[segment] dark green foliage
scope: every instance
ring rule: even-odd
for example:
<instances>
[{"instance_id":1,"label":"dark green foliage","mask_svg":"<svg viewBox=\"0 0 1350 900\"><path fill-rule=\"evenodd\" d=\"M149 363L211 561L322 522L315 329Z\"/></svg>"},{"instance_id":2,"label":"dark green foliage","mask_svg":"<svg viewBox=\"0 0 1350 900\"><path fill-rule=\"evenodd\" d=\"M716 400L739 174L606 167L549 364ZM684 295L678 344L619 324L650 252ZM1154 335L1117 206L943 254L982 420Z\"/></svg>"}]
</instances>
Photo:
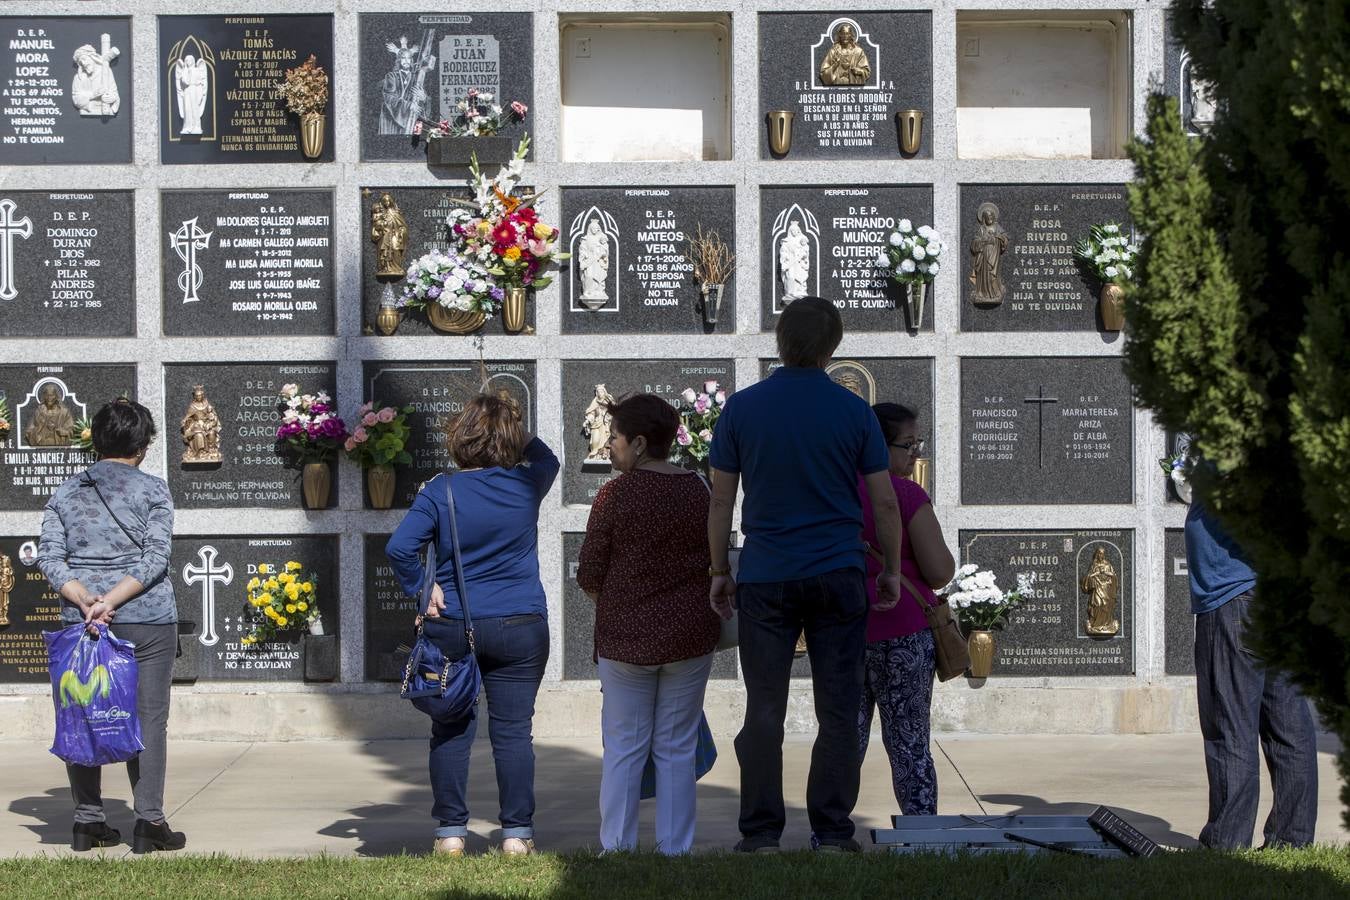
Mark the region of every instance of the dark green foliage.
<instances>
[{"instance_id":1,"label":"dark green foliage","mask_svg":"<svg viewBox=\"0 0 1350 900\"><path fill-rule=\"evenodd\" d=\"M1189 52L1196 73L1212 82L1221 110L1210 137L1199 142L1183 135L1175 100L1150 98L1147 136L1130 147L1139 178L1131 193L1132 216L1146 237L1140 262L1140 284L1128 297L1127 367L1142 403L1168 428L1188 432L1215 472L1197 479L1197 492L1251 555L1260 576L1253 632L1262 656L1292 674L1342 740L1341 775L1350 771L1350 0L1283 2L1267 0L1180 0L1173 7L1174 30Z\"/></svg>"}]
</instances>

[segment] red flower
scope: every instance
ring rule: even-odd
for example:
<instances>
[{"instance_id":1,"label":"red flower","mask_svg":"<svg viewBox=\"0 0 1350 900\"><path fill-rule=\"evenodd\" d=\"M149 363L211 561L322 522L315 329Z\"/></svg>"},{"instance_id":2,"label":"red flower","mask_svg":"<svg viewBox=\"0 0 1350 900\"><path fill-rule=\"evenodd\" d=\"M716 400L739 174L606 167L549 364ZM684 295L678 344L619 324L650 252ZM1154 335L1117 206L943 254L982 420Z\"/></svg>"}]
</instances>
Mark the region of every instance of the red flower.
<instances>
[{"instance_id":1,"label":"red flower","mask_svg":"<svg viewBox=\"0 0 1350 900\"><path fill-rule=\"evenodd\" d=\"M516 229L509 221L503 220L493 229L492 236L494 243L499 250L514 245L517 239Z\"/></svg>"},{"instance_id":2,"label":"red flower","mask_svg":"<svg viewBox=\"0 0 1350 900\"><path fill-rule=\"evenodd\" d=\"M531 224L537 222L537 214L533 207L520 207L514 214L515 217L524 222Z\"/></svg>"}]
</instances>

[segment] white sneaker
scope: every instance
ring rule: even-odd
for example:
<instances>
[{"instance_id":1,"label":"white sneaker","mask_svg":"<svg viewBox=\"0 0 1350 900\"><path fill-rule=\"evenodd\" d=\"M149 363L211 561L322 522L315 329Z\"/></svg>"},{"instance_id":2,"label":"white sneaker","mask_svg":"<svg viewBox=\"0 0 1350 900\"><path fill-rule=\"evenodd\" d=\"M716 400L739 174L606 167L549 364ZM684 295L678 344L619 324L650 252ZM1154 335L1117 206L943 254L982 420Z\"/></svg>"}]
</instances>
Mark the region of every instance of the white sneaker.
<instances>
[{"instance_id":1,"label":"white sneaker","mask_svg":"<svg viewBox=\"0 0 1350 900\"><path fill-rule=\"evenodd\" d=\"M433 854L438 856L461 857L464 855L465 845L465 839L462 837L447 837L436 839L433 846Z\"/></svg>"},{"instance_id":2,"label":"white sneaker","mask_svg":"<svg viewBox=\"0 0 1350 900\"><path fill-rule=\"evenodd\" d=\"M523 856L530 855L535 852L535 845L533 839L524 839L511 837L504 839L501 846L502 855Z\"/></svg>"}]
</instances>

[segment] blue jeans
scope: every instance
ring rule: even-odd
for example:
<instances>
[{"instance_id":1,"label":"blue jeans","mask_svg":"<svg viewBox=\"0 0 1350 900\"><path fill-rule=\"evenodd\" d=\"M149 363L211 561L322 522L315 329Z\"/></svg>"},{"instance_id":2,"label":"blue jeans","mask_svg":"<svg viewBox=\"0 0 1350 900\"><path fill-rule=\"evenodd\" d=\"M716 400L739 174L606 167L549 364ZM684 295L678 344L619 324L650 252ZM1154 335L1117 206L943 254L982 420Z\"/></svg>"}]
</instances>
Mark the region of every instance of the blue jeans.
<instances>
[{"instance_id":1,"label":"blue jeans","mask_svg":"<svg viewBox=\"0 0 1350 900\"><path fill-rule=\"evenodd\" d=\"M1209 813L1198 840L1207 847L1224 849L1251 846L1259 797L1258 740L1267 761L1273 790L1273 806L1263 828L1266 845L1306 845L1313 841L1317 812L1316 733L1308 704L1284 675L1267 669L1246 644L1245 633L1252 594L1248 592L1209 612L1196 615L1195 656L1199 712L1209 787Z\"/></svg>"},{"instance_id":2,"label":"blue jeans","mask_svg":"<svg viewBox=\"0 0 1350 900\"><path fill-rule=\"evenodd\" d=\"M474 619L475 641L486 694L489 729L499 793L502 838L532 838L535 805L532 724L535 702L549 654L548 622L542 615L532 614ZM469 815L466 798L470 756L478 721L477 715L453 724L432 723L429 766L433 798L432 816L437 820L436 838L466 836ZM426 619L425 632L449 658L459 659L468 651L461 619Z\"/></svg>"},{"instance_id":3,"label":"blue jeans","mask_svg":"<svg viewBox=\"0 0 1350 900\"><path fill-rule=\"evenodd\" d=\"M867 597L863 572L849 568L789 582L738 584L737 593L740 662L748 696L744 724L734 743L741 773L741 805L739 828L747 840L779 840L785 825L782 779L782 745L794 648L799 633L805 632L812 675L818 731L812 752L806 795L808 815L814 837L824 844L851 840L855 829L850 817L859 792L859 752L856 721L863 691Z\"/></svg>"}]
</instances>

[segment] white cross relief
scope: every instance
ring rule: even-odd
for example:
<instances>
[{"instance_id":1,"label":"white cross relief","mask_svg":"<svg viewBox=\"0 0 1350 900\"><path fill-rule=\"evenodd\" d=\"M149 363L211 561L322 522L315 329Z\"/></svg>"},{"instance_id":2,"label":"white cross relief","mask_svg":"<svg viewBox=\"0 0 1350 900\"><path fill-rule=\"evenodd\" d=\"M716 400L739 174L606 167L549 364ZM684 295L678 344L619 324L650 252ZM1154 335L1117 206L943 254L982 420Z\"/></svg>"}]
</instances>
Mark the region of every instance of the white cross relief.
<instances>
[{"instance_id":1,"label":"white cross relief","mask_svg":"<svg viewBox=\"0 0 1350 900\"><path fill-rule=\"evenodd\" d=\"M17 204L10 198L0 199L0 300L11 300L16 298L18 293L14 283L14 237L20 237L26 240L33 234L32 222L28 217L16 218Z\"/></svg>"},{"instance_id":2,"label":"white cross relief","mask_svg":"<svg viewBox=\"0 0 1350 900\"><path fill-rule=\"evenodd\" d=\"M182 303L196 302L200 300L197 292L203 281L203 274L197 259L197 251L208 249L212 232L202 232L198 226L197 217L183 221L179 229L170 236L171 247L184 263L183 271L177 276L177 285L183 293Z\"/></svg>"},{"instance_id":3,"label":"white cross relief","mask_svg":"<svg viewBox=\"0 0 1350 900\"><path fill-rule=\"evenodd\" d=\"M219 553L213 546L204 545L199 550L200 565L188 564L183 567L182 576L185 584L190 585L200 583L202 587L202 631L199 637L200 644L210 647L220 640L215 628L215 589L216 583L227 585L232 582L233 570L229 562L217 567L216 562Z\"/></svg>"}]
</instances>

